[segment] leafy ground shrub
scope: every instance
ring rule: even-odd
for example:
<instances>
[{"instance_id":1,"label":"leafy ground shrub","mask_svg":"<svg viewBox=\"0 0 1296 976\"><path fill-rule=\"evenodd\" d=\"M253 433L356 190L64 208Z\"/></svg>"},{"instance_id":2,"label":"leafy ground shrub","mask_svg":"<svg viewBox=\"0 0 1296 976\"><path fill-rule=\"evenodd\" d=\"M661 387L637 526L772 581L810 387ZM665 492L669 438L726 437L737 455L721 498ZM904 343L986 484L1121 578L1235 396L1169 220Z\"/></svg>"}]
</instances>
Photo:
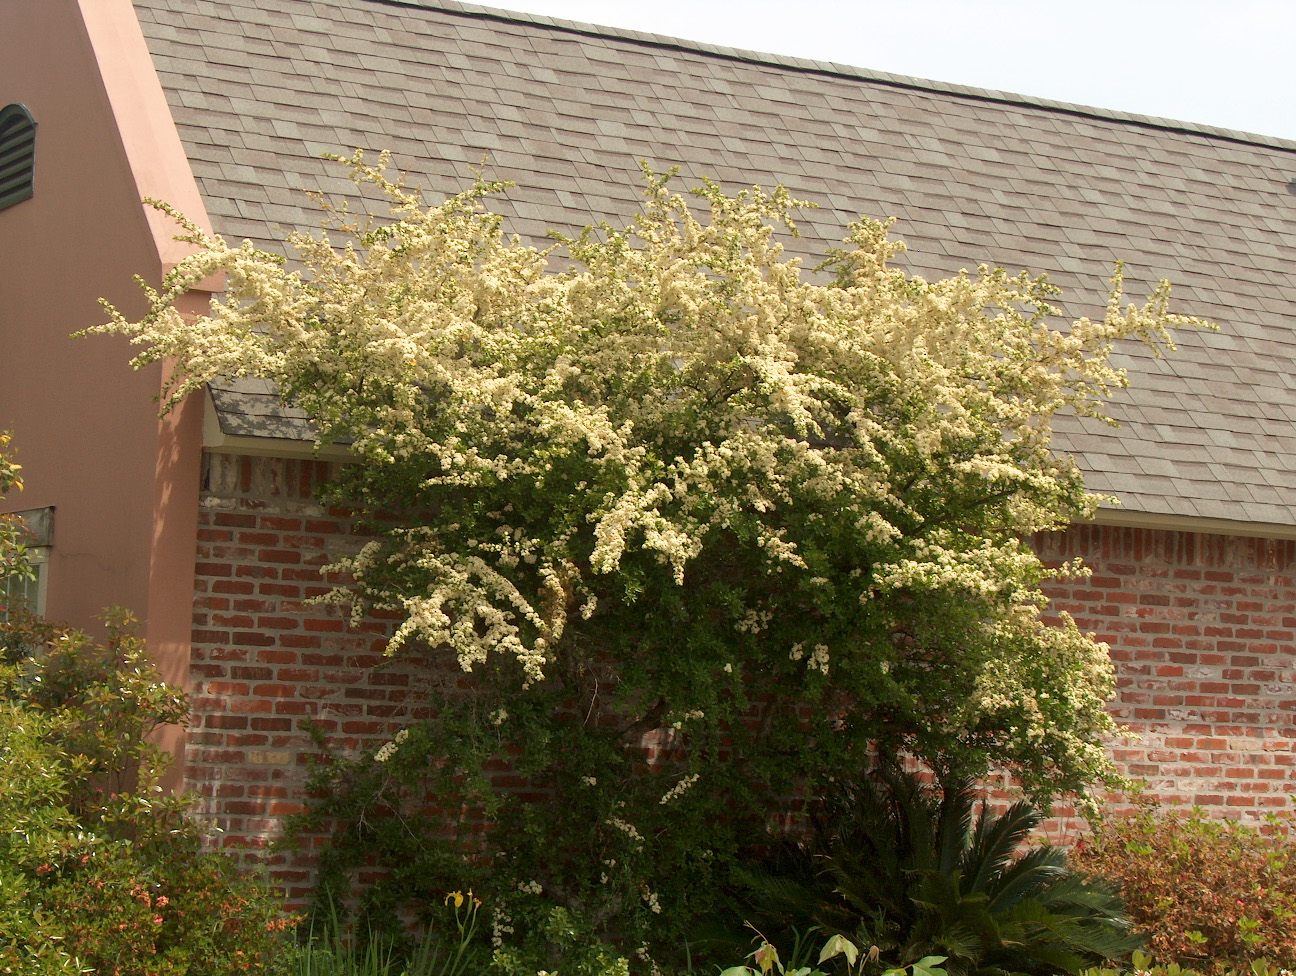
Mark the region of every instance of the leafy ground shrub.
<instances>
[{"instance_id":1,"label":"leafy ground shrub","mask_svg":"<svg viewBox=\"0 0 1296 976\"><path fill-rule=\"evenodd\" d=\"M419 942L408 945L372 929L348 932L339 911L333 911L316 926L311 927L308 939L293 949L288 969L290 976L475 976L486 968L488 954L478 939L480 899L456 891L444 898L446 928L451 934L442 938L437 928L428 926Z\"/></svg>"},{"instance_id":2,"label":"leafy ground shrub","mask_svg":"<svg viewBox=\"0 0 1296 976\"><path fill-rule=\"evenodd\" d=\"M1149 934L1149 950L1157 957L1208 970L1231 966L1242 969L1261 956L1283 968L1296 968L1296 849L1288 819L1271 817L1262 829L1212 820L1196 809L1186 813L1141 801L1133 814L1106 813L1094 821L1092 835L1074 846L1071 859L1080 868L1120 884L1136 926Z\"/></svg>"},{"instance_id":3,"label":"leafy ground shrub","mask_svg":"<svg viewBox=\"0 0 1296 976\"><path fill-rule=\"evenodd\" d=\"M34 654L0 665L0 883L0 972L25 974L96 973L106 976L219 976L272 970L283 961L283 930L290 926L269 888L239 873L227 857L203 849L201 835L185 814L187 799L163 792L156 782L167 758L145 737L159 726L183 721L189 711L183 694L161 682L123 614L110 621L108 641L95 645L84 633L61 631ZM22 646L50 636L12 633L21 622L8 622L5 646Z\"/></svg>"},{"instance_id":4,"label":"leafy ground shrub","mask_svg":"<svg viewBox=\"0 0 1296 976\"><path fill-rule=\"evenodd\" d=\"M793 943L790 957L784 962L777 949L757 931L758 946L747 955L753 964L729 967L721 972L719 976L829 976L823 966L834 962L849 976L855 976L873 969L878 957L877 947L873 947L867 952L861 952L860 948L838 933L824 941L814 939L815 931L799 932ZM928 956L913 962L910 966L886 968L880 976L949 976L942 965L947 958L943 956ZM815 948L820 948L815 959Z\"/></svg>"},{"instance_id":5,"label":"leafy ground shrub","mask_svg":"<svg viewBox=\"0 0 1296 976\"><path fill-rule=\"evenodd\" d=\"M1120 968L1103 967L1086 970L1081 976L1205 976L1210 973L1214 976L1290 976L1288 970L1279 967L1262 958L1253 960L1244 968L1237 969L1220 960L1206 961L1202 968L1187 968L1178 963L1158 964L1150 955L1135 950L1128 965Z\"/></svg>"},{"instance_id":6,"label":"leafy ground shrub","mask_svg":"<svg viewBox=\"0 0 1296 976\"><path fill-rule=\"evenodd\" d=\"M928 783L885 762L869 775L839 781L813 811L808 839L781 843L760 862L738 873L745 886L748 913L763 930L788 934L814 926L824 935L840 934L861 947L876 947L874 971L908 967L927 957L940 956L949 974L1000 972L1050 974L1077 971L1100 960L1122 957L1139 945L1113 886L1084 880L1069 868L1064 851L1046 844L1020 850L1043 814L1023 801L999 816L991 815L968 779L956 777Z\"/></svg>"},{"instance_id":7,"label":"leafy ground shrub","mask_svg":"<svg viewBox=\"0 0 1296 976\"><path fill-rule=\"evenodd\" d=\"M443 911L421 917L417 939L395 916L385 920L393 924L380 926L372 911L351 917L333 902L321 908L308 928L308 937L291 951L288 976L527 976L560 972L567 976L629 976L629 961L594 936L587 921L536 897L524 900L482 910L483 902L472 893L454 892L442 898ZM662 973L650 966L640 972Z\"/></svg>"},{"instance_id":8,"label":"leafy ground shrub","mask_svg":"<svg viewBox=\"0 0 1296 976\"><path fill-rule=\"evenodd\" d=\"M352 757L334 752L314 769L310 810L286 824L290 837L330 835L330 846L319 852L321 904L356 902L358 924L382 930L406 912L435 927L446 891L473 888L486 900L484 913L499 969L526 974L559 969L565 974L601 973L648 944L659 964L683 963L672 950L682 946L694 919L714 911L718 895L717 865L734 846L732 825L711 823L706 816L727 795L739 795L738 772L720 770L733 791L715 796L691 789L673 764L656 774L639 770L643 756L618 747L614 729L608 732L593 775L565 763L595 736L580 729L580 721L545 729L543 717L560 706L561 687L537 686L525 708L511 701L508 717L496 725L479 699L456 703L433 692L437 718L412 725L373 753ZM487 771L508 759L514 780L524 776L530 790L564 796L564 804L523 802L517 789L494 788ZM384 868L381 883L358 888L355 878L376 863ZM473 832L485 821L493 828L488 835ZM590 860L599 872L589 878Z\"/></svg>"}]
</instances>

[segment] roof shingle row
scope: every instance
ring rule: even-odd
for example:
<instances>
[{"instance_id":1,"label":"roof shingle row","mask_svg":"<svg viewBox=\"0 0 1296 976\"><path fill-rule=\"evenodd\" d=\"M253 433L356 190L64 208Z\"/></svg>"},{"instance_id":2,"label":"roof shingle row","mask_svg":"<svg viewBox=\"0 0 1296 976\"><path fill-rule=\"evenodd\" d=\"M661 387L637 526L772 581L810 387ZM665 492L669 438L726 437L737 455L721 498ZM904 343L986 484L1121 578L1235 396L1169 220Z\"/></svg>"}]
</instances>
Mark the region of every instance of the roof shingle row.
<instances>
[{"instance_id":1,"label":"roof shingle row","mask_svg":"<svg viewBox=\"0 0 1296 976\"><path fill-rule=\"evenodd\" d=\"M1165 278L1174 282L1177 308L1218 321L1221 332L1182 335L1178 354L1156 361L1134 345L1120 354L1135 386L1115 398L1119 430L1074 420L1059 422L1059 445L1076 455L1093 489L1115 494L1133 511L1296 525L1296 382L1291 379L1296 358L1296 144L1274 139L661 38L455 4L360 0L134 0L212 220L220 233L273 249L285 229L315 227L319 219L303 189L349 198L355 189L320 153L391 149L399 165L433 195L460 189L486 153L490 176L518 184L499 206L511 229L528 237L626 217L638 204L640 158L659 170L678 166L685 182L711 177L730 187L782 183L795 196L820 204L799 221L804 251L817 252L857 215L897 216L906 270L932 278L984 263L1047 273L1063 290L1067 315L1101 314L1113 265L1124 259L1131 296ZM305 432L266 390L230 390L217 397L228 432Z\"/></svg>"}]
</instances>

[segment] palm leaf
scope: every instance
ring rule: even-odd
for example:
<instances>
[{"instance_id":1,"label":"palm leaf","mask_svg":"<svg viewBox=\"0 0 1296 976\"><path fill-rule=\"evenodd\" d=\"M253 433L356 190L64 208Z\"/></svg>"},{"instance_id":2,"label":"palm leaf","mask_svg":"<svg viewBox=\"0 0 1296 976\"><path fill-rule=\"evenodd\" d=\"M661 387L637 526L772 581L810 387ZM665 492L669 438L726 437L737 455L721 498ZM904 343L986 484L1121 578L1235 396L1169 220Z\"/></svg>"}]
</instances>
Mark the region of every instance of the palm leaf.
<instances>
[{"instance_id":1,"label":"palm leaf","mask_svg":"<svg viewBox=\"0 0 1296 976\"><path fill-rule=\"evenodd\" d=\"M1076 972L1088 965L1094 956L1111 959L1127 955L1142 944L1143 939L1131 933L1128 923L1107 918L1051 911L1038 901L1028 900L1017 905L1001 916L1014 935L1015 955L1021 960L1029 959L1053 965L1061 965L1063 959L1068 960L1067 971Z\"/></svg>"},{"instance_id":2,"label":"palm leaf","mask_svg":"<svg viewBox=\"0 0 1296 976\"><path fill-rule=\"evenodd\" d=\"M1042 812L1024 801L1013 804L1003 815L993 816L983 802L963 860L965 891L984 891L991 886L995 877L1009 864L1017 850L1030 833L1043 821Z\"/></svg>"},{"instance_id":3,"label":"palm leaf","mask_svg":"<svg viewBox=\"0 0 1296 976\"><path fill-rule=\"evenodd\" d=\"M942 795L938 830L939 840L939 869L946 873L965 870L964 858L969 844L978 792L973 781L964 776L942 782Z\"/></svg>"},{"instance_id":4,"label":"palm leaf","mask_svg":"<svg viewBox=\"0 0 1296 976\"><path fill-rule=\"evenodd\" d=\"M1065 852L1050 845L1044 845L1029 850L1002 869L987 887L994 910L1006 910L1025 898L1033 896L1064 878L1072 876L1070 869L1066 867Z\"/></svg>"}]
</instances>

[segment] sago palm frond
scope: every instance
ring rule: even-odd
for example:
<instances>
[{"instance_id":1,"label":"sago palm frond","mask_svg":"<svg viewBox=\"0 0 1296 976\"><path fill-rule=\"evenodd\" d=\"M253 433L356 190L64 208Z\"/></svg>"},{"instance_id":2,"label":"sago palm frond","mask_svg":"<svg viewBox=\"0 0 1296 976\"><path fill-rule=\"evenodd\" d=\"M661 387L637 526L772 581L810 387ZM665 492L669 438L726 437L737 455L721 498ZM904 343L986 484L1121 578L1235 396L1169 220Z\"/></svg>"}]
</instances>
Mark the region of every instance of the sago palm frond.
<instances>
[{"instance_id":1,"label":"sago palm frond","mask_svg":"<svg viewBox=\"0 0 1296 976\"><path fill-rule=\"evenodd\" d=\"M879 965L905 966L927 955L947 955L944 967L951 976L1040 976L1077 971L1104 958L1119 958L1138 946L1119 895L1108 886L1079 877L1067 866L1065 852L1046 844L1020 850L1044 815L1028 803L1016 803L999 816L989 812L970 779L946 775L936 782L905 772L894 761L881 763L871 773L835 783L823 796L811 819L811 835L802 844L780 846L779 857L793 860L780 866L767 854L762 867L768 876L744 869L736 874L753 906L763 900L764 915L783 927L813 925L881 949Z\"/></svg>"}]
</instances>

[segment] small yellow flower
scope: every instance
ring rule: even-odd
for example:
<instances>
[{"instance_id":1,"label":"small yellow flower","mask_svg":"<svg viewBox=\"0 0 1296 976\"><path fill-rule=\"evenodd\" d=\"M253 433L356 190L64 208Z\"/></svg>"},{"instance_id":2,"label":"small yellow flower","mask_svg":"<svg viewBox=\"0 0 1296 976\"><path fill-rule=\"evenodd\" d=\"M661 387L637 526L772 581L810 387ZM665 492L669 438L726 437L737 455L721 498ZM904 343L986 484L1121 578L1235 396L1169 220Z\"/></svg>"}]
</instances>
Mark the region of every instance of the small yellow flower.
<instances>
[{"instance_id":1,"label":"small yellow flower","mask_svg":"<svg viewBox=\"0 0 1296 976\"><path fill-rule=\"evenodd\" d=\"M463 893L458 891L449 893L446 897L445 902L446 905L450 905L453 899L455 909L461 908L465 900Z\"/></svg>"}]
</instances>

